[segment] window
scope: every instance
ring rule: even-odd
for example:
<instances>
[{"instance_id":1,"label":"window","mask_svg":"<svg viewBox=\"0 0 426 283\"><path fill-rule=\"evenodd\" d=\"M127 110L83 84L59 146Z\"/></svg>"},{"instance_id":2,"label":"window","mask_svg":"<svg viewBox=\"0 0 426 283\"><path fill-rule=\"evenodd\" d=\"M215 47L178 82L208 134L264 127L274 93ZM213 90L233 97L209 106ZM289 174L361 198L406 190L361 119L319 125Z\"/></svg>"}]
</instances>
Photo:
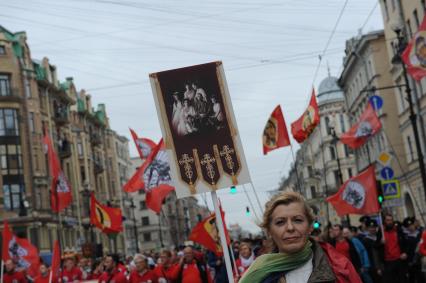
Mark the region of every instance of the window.
<instances>
[{"instance_id":1,"label":"window","mask_svg":"<svg viewBox=\"0 0 426 283\"><path fill-rule=\"evenodd\" d=\"M147 242L151 241L151 234L149 233L143 233L143 238L145 242Z\"/></svg>"},{"instance_id":2,"label":"window","mask_svg":"<svg viewBox=\"0 0 426 283\"><path fill-rule=\"evenodd\" d=\"M27 79L29 78L25 78L24 80L25 90L26 97L31 97L31 85L29 80Z\"/></svg>"},{"instance_id":3,"label":"window","mask_svg":"<svg viewBox=\"0 0 426 283\"><path fill-rule=\"evenodd\" d=\"M31 133L35 133L35 127L34 116L34 112L30 112L29 115L29 126Z\"/></svg>"},{"instance_id":4,"label":"window","mask_svg":"<svg viewBox=\"0 0 426 283\"><path fill-rule=\"evenodd\" d=\"M140 201L140 210L145 210L146 208L146 202L144 201Z\"/></svg>"},{"instance_id":5,"label":"window","mask_svg":"<svg viewBox=\"0 0 426 283\"><path fill-rule=\"evenodd\" d=\"M335 160L336 158L335 150L333 146L330 146L329 148L330 156L330 160Z\"/></svg>"},{"instance_id":6,"label":"window","mask_svg":"<svg viewBox=\"0 0 426 283\"><path fill-rule=\"evenodd\" d=\"M349 156L352 152L352 151L345 143L344 146L345 157L349 157Z\"/></svg>"},{"instance_id":7,"label":"window","mask_svg":"<svg viewBox=\"0 0 426 283\"><path fill-rule=\"evenodd\" d=\"M145 194L145 193L144 189L142 189L138 191L138 194L141 195Z\"/></svg>"},{"instance_id":8,"label":"window","mask_svg":"<svg viewBox=\"0 0 426 283\"><path fill-rule=\"evenodd\" d=\"M0 46L0 55L5 55L6 53L6 51L5 46L1 45Z\"/></svg>"},{"instance_id":9,"label":"window","mask_svg":"<svg viewBox=\"0 0 426 283\"><path fill-rule=\"evenodd\" d=\"M4 184L3 187L4 203L5 209L10 210L15 210L19 209L20 205L21 189L19 184Z\"/></svg>"},{"instance_id":10,"label":"window","mask_svg":"<svg viewBox=\"0 0 426 283\"><path fill-rule=\"evenodd\" d=\"M340 185L340 179L338 170L334 170L333 172L335 180L335 183Z\"/></svg>"},{"instance_id":11,"label":"window","mask_svg":"<svg viewBox=\"0 0 426 283\"><path fill-rule=\"evenodd\" d=\"M325 121L326 131L327 135L331 135L331 132L330 121L329 117L325 117Z\"/></svg>"},{"instance_id":12,"label":"window","mask_svg":"<svg viewBox=\"0 0 426 283\"><path fill-rule=\"evenodd\" d=\"M342 114L339 115L340 125L341 131L343 134L346 130L345 131L345 126L344 115Z\"/></svg>"},{"instance_id":13,"label":"window","mask_svg":"<svg viewBox=\"0 0 426 283\"><path fill-rule=\"evenodd\" d=\"M145 226L146 226L150 225L149 221L149 217L142 217L142 225Z\"/></svg>"},{"instance_id":14,"label":"window","mask_svg":"<svg viewBox=\"0 0 426 283\"><path fill-rule=\"evenodd\" d=\"M10 80L10 75L0 74L0 96L7 96L11 95Z\"/></svg>"},{"instance_id":15,"label":"window","mask_svg":"<svg viewBox=\"0 0 426 283\"><path fill-rule=\"evenodd\" d=\"M309 177L313 177L313 170L312 166L307 166L308 175Z\"/></svg>"},{"instance_id":16,"label":"window","mask_svg":"<svg viewBox=\"0 0 426 283\"><path fill-rule=\"evenodd\" d=\"M348 174L348 176L350 179L353 175L352 168L348 168L347 170Z\"/></svg>"},{"instance_id":17,"label":"window","mask_svg":"<svg viewBox=\"0 0 426 283\"><path fill-rule=\"evenodd\" d=\"M412 31L411 24L410 20L407 20L407 27L408 33L411 38L412 35Z\"/></svg>"},{"instance_id":18,"label":"window","mask_svg":"<svg viewBox=\"0 0 426 283\"><path fill-rule=\"evenodd\" d=\"M77 145L78 154L79 156L83 156L83 147L81 142L78 142Z\"/></svg>"},{"instance_id":19,"label":"window","mask_svg":"<svg viewBox=\"0 0 426 283\"><path fill-rule=\"evenodd\" d=\"M23 169L22 160L21 149L20 145L17 145L12 144L8 145L0 145L0 159L1 169L2 175L15 175L22 174Z\"/></svg>"},{"instance_id":20,"label":"window","mask_svg":"<svg viewBox=\"0 0 426 283\"><path fill-rule=\"evenodd\" d=\"M19 136L18 122L17 117L17 111L14 109L0 109L0 136Z\"/></svg>"}]
</instances>

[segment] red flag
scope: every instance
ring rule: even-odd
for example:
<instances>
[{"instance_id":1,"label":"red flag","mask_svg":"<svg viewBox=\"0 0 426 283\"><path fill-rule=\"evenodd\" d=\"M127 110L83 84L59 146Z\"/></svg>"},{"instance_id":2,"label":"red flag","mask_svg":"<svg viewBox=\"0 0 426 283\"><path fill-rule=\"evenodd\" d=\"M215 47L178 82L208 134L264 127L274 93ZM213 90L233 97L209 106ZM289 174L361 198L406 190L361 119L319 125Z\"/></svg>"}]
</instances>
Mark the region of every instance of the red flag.
<instances>
[{"instance_id":1,"label":"red flag","mask_svg":"<svg viewBox=\"0 0 426 283\"><path fill-rule=\"evenodd\" d=\"M116 208L110 207L103 205L97 201L93 192L91 195L90 218L90 223L94 225L107 234L112 233L118 233L123 231L122 222L122 213L120 208Z\"/></svg>"},{"instance_id":2,"label":"red flag","mask_svg":"<svg viewBox=\"0 0 426 283\"><path fill-rule=\"evenodd\" d=\"M340 138L341 142L345 144L354 149L358 148L366 143L369 138L374 135L380 130L382 126L380 121L376 114L375 110L369 102L366 109L360 117L359 121L350 128L347 132L342 134Z\"/></svg>"},{"instance_id":3,"label":"red flag","mask_svg":"<svg viewBox=\"0 0 426 283\"><path fill-rule=\"evenodd\" d=\"M209 250L213 252L218 256L222 256L223 254L222 246L221 245L219 231L216 225L215 213L213 213L195 226L191 232L189 239L200 244ZM225 234L227 239L227 243L229 246L230 240L229 236L224 219L224 213L221 209L222 219L225 229Z\"/></svg>"},{"instance_id":4,"label":"red flag","mask_svg":"<svg viewBox=\"0 0 426 283\"><path fill-rule=\"evenodd\" d=\"M134 192L144 188L146 195L146 206L157 213L160 213L162 204L165 198L173 189L170 173L170 168L167 153L165 150L162 138L158 144L137 171L125 185L124 184L123 190L127 192Z\"/></svg>"},{"instance_id":5,"label":"red flag","mask_svg":"<svg viewBox=\"0 0 426 283\"><path fill-rule=\"evenodd\" d=\"M289 146L290 142L287 129L282 112L280 105L278 105L274 110L268 120L264 129L263 136L263 153L265 156L268 152L281 147Z\"/></svg>"},{"instance_id":6,"label":"red flag","mask_svg":"<svg viewBox=\"0 0 426 283\"><path fill-rule=\"evenodd\" d=\"M333 205L338 215L341 216L347 214L363 214L361 215L378 213L380 209L378 202L378 198L376 184L375 169L373 165L372 165L358 175L351 178L342 185L336 194L327 198L327 201Z\"/></svg>"},{"instance_id":7,"label":"red flag","mask_svg":"<svg viewBox=\"0 0 426 283\"><path fill-rule=\"evenodd\" d=\"M54 245L52 257L51 271L52 275L52 282L56 282L60 275L60 265L61 259L60 254L61 256L60 248L58 240L57 239L54 243Z\"/></svg>"},{"instance_id":8,"label":"red flag","mask_svg":"<svg viewBox=\"0 0 426 283\"><path fill-rule=\"evenodd\" d=\"M47 132L42 140L47 148L48 157L50 173L52 177L51 190L51 207L52 211L58 213L62 211L70 205L72 201L71 187L62 170L60 164L60 162L55 152L51 141Z\"/></svg>"},{"instance_id":9,"label":"red flag","mask_svg":"<svg viewBox=\"0 0 426 283\"><path fill-rule=\"evenodd\" d=\"M136 146L138 151L141 158L142 159L146 159L152 151L156 146L155 141L154 143L151 139L145 138L139 138L135 132L131 129L130 130L131 134Z\"/></svg>"},{"instance_id":10,"label":"red flag","mask_svg":"<svg viewBox=\"0 0 426 283\"><path fill-rule=\"evenodd\" d=\"M320 119L318 106L316 100L315 91L316 90L312 89L312 93L309 105L305 112L301 117L291 124L291 131L293 136L295 140L299 143L303 142L312 132L319 123Z\"/></svg>"},{"instance_id":11,"label":"red flag","mask_svg":"<svg viewBox=\"0 0 426 283\"><path fill-rule=\"evenodd\" d=\"M40 261L39 254L37 248L30 243L29 240L23 238L19 238L14 235L10 229L7 221L4 221L4 225L2 235L2 260L5 261L10 259L15 262L17 269L24 270L31 276L34 277L38 274L39 270Z\"/></svg>"},{"instance_id":12,"label":"red flag","mask_svg":"<svg viewBox=\"0 0 426 283\"><path fill-rule=\"evenodd\" d=\"M417 31L412 38L405 49L402 54L402 58L403 62L407 65L407 71L415 80L419 81L426 76L426 16Z\"/></svg>"}]
</instances>

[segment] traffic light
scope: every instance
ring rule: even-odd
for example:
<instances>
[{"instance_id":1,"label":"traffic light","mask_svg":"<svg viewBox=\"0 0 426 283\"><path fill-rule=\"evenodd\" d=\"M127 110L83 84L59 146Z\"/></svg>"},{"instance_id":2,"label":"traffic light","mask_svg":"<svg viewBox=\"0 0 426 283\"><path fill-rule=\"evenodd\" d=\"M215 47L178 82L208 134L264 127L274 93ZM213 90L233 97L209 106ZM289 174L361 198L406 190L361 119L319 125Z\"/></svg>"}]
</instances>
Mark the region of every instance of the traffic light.
<instances>
[{"instance_id":1,"label":"traffic light","mask_svg":"<svg viewBox=\"0 0 426 283\"><path fill-rule=\"evenodd\" d=\"M316 219L313 223L313 228L315 229L319 229L321 225L321 223L317 220Z\"/></svg>"},{"instance_id":2,"label":"traffic light","mask_svg":"<svg viewBox=\"0 0 426 283\"><path fill-rule=\"evenodd\" d=\"M247 205L246 210L246 216L250 216L250 209Z\"/></svg>"},{"instance_id":3,"label":"traffic light","mask_svg":"<svg viewBox=\"0 0 426 283\"><path fill-rule=\"evenodd\" d=\"M376 181L377 194L379 206L381 207L384 200L383 192L382 187L382 185L380 181Z\"/></svg>"},{"instance_id":4,"label":"traffic light","mask_svg":"<svg viewBox=\"0 0 426 283\"><path fill-rule=\"evenodd\" d=\"M236 194L237 192L237 190L235 186L231 186L230 191L231 194Z\"/></svg>"}]
</instances>

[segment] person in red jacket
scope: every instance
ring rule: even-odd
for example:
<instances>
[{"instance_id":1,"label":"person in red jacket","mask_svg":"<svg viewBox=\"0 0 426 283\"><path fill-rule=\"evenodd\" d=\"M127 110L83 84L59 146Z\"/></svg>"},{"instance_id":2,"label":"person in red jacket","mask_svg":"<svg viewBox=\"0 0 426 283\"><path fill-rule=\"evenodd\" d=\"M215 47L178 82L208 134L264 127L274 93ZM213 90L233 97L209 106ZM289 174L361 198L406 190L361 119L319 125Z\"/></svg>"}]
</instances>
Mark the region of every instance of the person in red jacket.
<instances>
[{"instance_id":1,"label":"person in red jacket","mask_svg":"<svg viewBox=\"0 0 426 283\"><path fill-rule=\"evenodd\" d=\"M238 276L242 276L247 269L248 269L255 259L255 256L252 250L250 243L246 242L242 242L239 246L239 257L236 261L237 270L238 272Z\"/></svg>"},{"instance_id":2,"label":"person in red jacket","mask_svg":"<svg viewBox=\"0 0 426 283\"><path fill-rule=\"evenodd\" d=\"M407 253L402 252L401 245L402 238L400 233L395 226L392 214L386 214L384 220L384 237L381 239L384 243L384 267L383 282L391 283L395 283L406 282L404 276L406 273L405 269L406 265Z\"/></svg>"},{"instance_id":3,"label":"person in red jacket","mask_svg":"<svg viewBox=\"0 0 426 283\"><path fill-rule=\"evenodd\" d=\"M81 281L82 279L82 273L80 269L75 264L75 257L73 256L69 256L64 259L64 268L61 273L60 275L60 279L62 283L77 283Z\"/></svg>"},{"instance_id":4,"label":"person in red jacket","mask_svg":"<svg viewBox=\"0 0 426 283\"><path fill-rule=\"evenodd\" d=\"M172 271L172 254L171 252L167 250L163 250L160 254L160 259L161 261L154 270L153 270L158 279L158 283L170 283L175 282L171 279L170 274L171 269Z\"/></svg>"},{"instance_id":5,"label":"person in red jacket","mask_svg":"<svg viewBox=\"0 0 426 283\"><path fill-rule=\"evenodd\" d=\"M16 267L14 262L10 259L5 261L5 272L3 275L3 282L1 283L26 283L28 282L23 273L16 270L15 267Z\"/></svg>"},{"instance_id":6,"label":"person in red jacket","mask_svg":"<svg viewBox=\"0 0 426 283\"><path fill-rule=\"evenodd\" d=\"M118 269L119 260L118 256L114 254L111 254L106 256L104 262L104 266L105 270L99 278L99 283L126 283L128 282L126 277L125 274Z\"/></svg>"},{"instance_id":7,"label":"person in red jacket","mask_svg":"<svg viewBox=\"0 0 426 283\"><path fill-rule=\"evenodd\" d=\"M50 273L50 272L46 264L42 263L41 262L39 269L40 272L38 276L34 279L34 283L49 283Z\"/></svg>"},{"instance_id":8,"label":"person in red jacket","mask_svg":"<svg viewBox=\"0 0 426 283\"><path fill-rule=\"evenodd\" d=\"M136 254L134 258L135 268L130 274L129 283L157 283L158 281L157 277L153 271L149 269L148 265L148 261L146 257L140 254Z\"/></svg>"},{"instance_id":9,"label":"person in red jacket","mask_svg":"<svg viewBox=\"0 0 426 283\"><path fill-rule=\"evenodd\" d=\"M172 280L177 280L177 282L186 283L212 283L212 279L206 265L201 263L195 259L194 254L193 248L188 246L184 250L184 255L181 259L179 263L172 267L170 274Z\"/></svg>"}]
</instances>

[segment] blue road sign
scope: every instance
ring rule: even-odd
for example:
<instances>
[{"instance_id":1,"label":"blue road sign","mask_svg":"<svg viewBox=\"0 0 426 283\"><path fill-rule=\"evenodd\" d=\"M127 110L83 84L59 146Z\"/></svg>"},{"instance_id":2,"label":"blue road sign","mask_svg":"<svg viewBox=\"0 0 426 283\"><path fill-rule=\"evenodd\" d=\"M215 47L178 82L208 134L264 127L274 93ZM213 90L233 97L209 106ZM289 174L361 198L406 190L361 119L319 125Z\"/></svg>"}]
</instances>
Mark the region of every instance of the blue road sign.
<instances>
[{"instance_id":1,"label":"blue road sign","mask_svg":"<svg viewBox=\"0 0 426 283\"><path fill-rule=\"evenodd\" d=\"M384 180L389 180L393 178L394 176L394 172L392 168L388 167L384 167L380 172L381 176Z\"/></svg>"},{"instance_id":2,"label":"blue road sign","mask_svg":"<svg viewBox=\"0 0 426 283\"><path fill-rule=\"evenodd\" d=\"M383 100L380 96L376 95L374 95L370 97L369 100L373 107L376 111L382 108L383 106Z\"/></svg>"},{"instance_id":3,"label":"blue road sign","mask_svg":"<svg viewBox=\"0 0 426 283\"><path fill-rule=\"evenodd\" d=\"M391 199L400 198L400 185L398 180L396 179L391 180L383 181L381 182L382 186L383 195L385 200Z\"/></svg>"}]
</instances>

